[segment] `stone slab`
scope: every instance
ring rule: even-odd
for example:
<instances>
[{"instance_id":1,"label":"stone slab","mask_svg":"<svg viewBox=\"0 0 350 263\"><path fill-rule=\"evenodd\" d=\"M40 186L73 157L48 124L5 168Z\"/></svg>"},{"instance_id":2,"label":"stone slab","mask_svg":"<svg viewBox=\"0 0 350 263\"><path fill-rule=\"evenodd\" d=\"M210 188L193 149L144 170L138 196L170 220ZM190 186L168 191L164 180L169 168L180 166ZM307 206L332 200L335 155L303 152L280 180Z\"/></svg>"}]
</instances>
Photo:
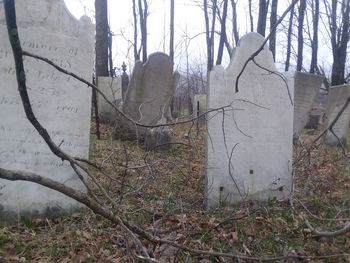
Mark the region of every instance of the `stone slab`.
<instances>
[{"instance_id":1,"label":"stone slab","mask_svg":"<svg viewBox=\"0 0 350 263\"><path fill-rule=\"evenodd\" d=\"M328 103L326 109L325 121L324 124L323 129L326 129L332 122L345 104L347 99L350 95L350 85L348 84L343 85L333 86L329 88L328 99ZM333 130L336 136L329 131L328 130L323 139L324 143L330 145L338 145L340 141L344 145L346 145L349 128L350 120L350 106L349 104L334 126Z\"/></svg>"},{"instance_id":2,"label":"stone slab","mask_svg":"<svg viewBox=\"0 0 350 263\"><path fill-rule=\"evenodd\" d=\"M76 189L84 191L84 187L67 162L63 162L52 153L46 144L26 118L21 102L17 88L13 56L7 34L3 5L0 5L0 108L1 115L0 122L0 167L10 169L35 173L58 181ZM47 130L56 144L63 150L73 156L88 158L89 146L91 103L91 90L85 85L62 73L45 63L25 56L24 62L27 78L28 91L34 112L38 119ZM92 79L93 67L94 28L89 17L83 17L78 21L68 11L63 0L16 0L17 17L21 42L24 50L46 57L62 67L88 80ZM17 213L52 215L80 207L75 201L57 192L30 182L11 182L0 179L0 219L16 218Z\"/></svg>"},{"instance_id":3,"label":"stone slab","mask_svg":"<svg viewBox=\"0 0 350 263\"><path fill-rule=\"evenodd\" d=\"M121 108L122 100L122 81L121 77L114 77L116 78L108 77L98 77L98 82L97 80L99 90L116 106ZM109 104L106 101L99 93L98 96L98 102L99 116L101 121L108 122L112 123L116 121L117 117L117 113L113 107Z\"/></svg>"},{"instance_id":4,"label":"stone slab","mask_svg":"<svg viewBox=\"0 0 350 263\"><path fill-rule=\"evenodd\" d=\"M264 201L274 197L283 199L289 196L292 185L292 166L293 102L294 87L293 78L287 77L288 89L281 77L260 68L253 63L249 63L239 82L239 92L235 94L235 83L238 75L242 69L245 62L257 49L263 43L264 39L261 35L254 33L249 33L241 39L229 66L226 70L221 66L217 66L210 72L208 100L208 110L229 105L233 106L211 113L208 117L206 194L208 207L213 207L223 204L232 204L250 200ZM266 46L263 50L255 59L257 63L270 71L277 72L271 53Z\"/></svg>"},{"instance_id":5,"label":"stone slab","mask_svg":"<svg viewBox=\"0 0 350 263\"><path fill-rule=\"evenodd\" d=\"M313 103L318 92L322 84L324 77L318 75L300 72L296 71L294 77L294 113L293 138L296 139L298 138L302 130L308 122L310 117L310 113L312 109Z\"/></svg>"}]
</instances>

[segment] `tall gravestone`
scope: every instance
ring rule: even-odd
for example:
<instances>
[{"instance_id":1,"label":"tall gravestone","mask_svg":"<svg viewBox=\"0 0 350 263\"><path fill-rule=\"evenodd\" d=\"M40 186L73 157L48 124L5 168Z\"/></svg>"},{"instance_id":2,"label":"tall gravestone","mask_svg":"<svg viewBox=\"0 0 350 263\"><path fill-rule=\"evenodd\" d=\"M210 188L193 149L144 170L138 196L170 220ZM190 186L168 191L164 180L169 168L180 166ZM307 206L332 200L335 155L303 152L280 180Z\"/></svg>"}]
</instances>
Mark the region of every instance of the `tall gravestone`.
<instances>
[{"instance_id":1,"label":"tall gravestone","mask_svg":"<svg viewBox=\"0 0 350 263\"><path fill-rule=\"evenodd\" d=\"M3 7L1 3L0 8L0 102L0 167L8 169L35 173L58 181L76 189L84 191L84 187L68 163L55 156L34 128L26 118L17 88L14 60L8 38ZM78 21L67 10L63 0L16 0L17 19L21 43L24 50L47 58L69 71L73 72L86 79L90 79L93 72L94 27L89 17L83 17ZM85 85L69 76L61 73L45 63L25 56L24 63L27 80L28 91L34 112L38 119L47 130L55 143L64 151L73 156L87 158L89 147L90 113L91 90ZM0 221L17 217L18 212L31 215L40 214L51 216L74 209L81 206L77 202L57 192L46 188L34 183L24 182L11 182L4 180L0 180Z\"/></svg>"},{"instance_id":2,"label":"tall gravestone","mask_svg":"<svg viewBox=\"0 0 350 263\"><path fill-rule=\"evenodd\" d=\"M296 71L294 77L294 111L293 138L296 139L299 137L300 133L307 123L308 123L310 116L314 100L322 84L324 76L315 75L315 74L304 73Z\"/></svg>"},{"instance_id":3,"label":"tall gravestone","mask_svg":"<svg viewBox=\"0 0 350 263\"><path fill-rule=\"evenodd\" d=\"M209 74L208 110L215 109L225 106L232 105L222 110L210 113L208 117L206 194L208 207L214 207L221 204L233 204L248 200L258 200L265 201L272 197L281 198L288 198L292 185L292 165L293 101L294 87L293 78L286 78L288 88L280 76L269 73L277 71L271 53L266 45L255 59L261 67L250 62L244 71L239 81L239 92L235 93L235 85L237 77L249 57L262 45L264 38L255 32L246 35L241 39L233 57L227 69L217 65ZM270 71L265 71L262 67Z\"/></svg>"},{"instance_id":4,"label":"tall gravestone","mask_svg":"<svg viewBox=\"0 0 350 263\"><path fill-rule=\"evenodd\" d=\"M325 129L331 124L338 114L344 105L345 105L346 101L350 95L350 85L348 84L343 85L333 86L329 88L328 99L328 103L326 109L326 116L323 129ZM348 134L350 121L350 106L349 104L333 127L333 131L336 135L336 136L328 130L323 139L324 143L331 145L338 145L340 141L344 145L346 145L347 141Z\"/></svg>"},{"instance_id":5,"label":"tall gravestone","mask_svg":"<svg viewBox=\"0 0 350 263\"><path fill-rule=\"evenodd\" d=\"M117 107L121 107L122 101L122 81L121 77L114 77L116 78L108 77L98 77L98 82L97 80L99 90L107 97L107 99ZM107 122L111 122L111 123L115 121L117 117L117 113L114 107L113 107L105 100L101 94L98 94L98 100L99 116L101 121Z\"/></svg>"},{"instance_id":6,"label":"tall gravestone","mask_svg":"<svg viewBox=\"0 0 350 263\"><path fill-rule=\"evenodd\" d=\"M173 63L168 55L158 52L150 55L144 65L141 61L136 62L133 70L126 94L123 106L123 111L136 122L147 125L151 125L162 124L166 122L166 118L168 113L172 97L173 97L178 74L173 72ZM123 127L128 129L132 136L136 136L141 139L149 135L153 137L153 134L161 134L164 129L157 130L155 129L152 130L136 126L130 122L124 121Z\"/></svg>"}]
</instances>

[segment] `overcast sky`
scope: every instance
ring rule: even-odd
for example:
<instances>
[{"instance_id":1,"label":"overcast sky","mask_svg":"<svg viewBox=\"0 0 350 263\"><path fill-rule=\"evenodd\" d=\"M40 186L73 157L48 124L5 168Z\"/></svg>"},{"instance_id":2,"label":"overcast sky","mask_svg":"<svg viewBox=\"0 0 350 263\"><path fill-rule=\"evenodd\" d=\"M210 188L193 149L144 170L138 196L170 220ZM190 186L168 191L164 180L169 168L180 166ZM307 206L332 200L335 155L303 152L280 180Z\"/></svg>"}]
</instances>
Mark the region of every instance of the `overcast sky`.
<instances>
[{"instance_id":1,"label":"overcast sky","mask_svg":"<svg viewBox=\"0 0 350 263\"><path fill-rule=\"evenodd\" d=\"M188 52L190 64L202 64L205 69L206 57L206 52L204 30L204 18L202 9L197 6L193 0L175 0L175 68L183 67L186 63L186 51ZM132 0L109 0L109 17L111 29L115 36L113 39L113 54L115 66L119 67L124 60L131 68L133 61L133 50L131 44L133 40ZM169 43L169 0L148 0L149 4L148 31L148 54L157 51L162 51L168 53ZM68 9L77 17L84 15L94 17L94 0L65 0ZM239 1L237 5L238 10L237 14L239 22L239 32L241 36L248 32L248 13L247 0ZM320 63L327 64L331 64L329 41L322 40L322 34L321 32L319 43L320 47L319 58ZM281 61L276 61L280 68L285 59L285 48L281 45L277 45L277 58ZM281 15L286 7L289 0L279 1L278 15ZM253 0L253 12L257 11L258 0ZM280 36L279 43L283 43L284 34L277 34ZM226 66L228 62L227 54L223 61L223 65ZM229 26L232 24L228 19L228 36L231 37ZM308 56L305 56L305 64L308 64ZM278 30L284 30L280 26ZM257 16L254 17L256 24ZM288 15L285 20L287 23ZM269 25L269 21L267 21L267 26ZM215 49L217 49L217 40ZM310 17L308 19L312 21Z\"/></svg>"}]
</instances>

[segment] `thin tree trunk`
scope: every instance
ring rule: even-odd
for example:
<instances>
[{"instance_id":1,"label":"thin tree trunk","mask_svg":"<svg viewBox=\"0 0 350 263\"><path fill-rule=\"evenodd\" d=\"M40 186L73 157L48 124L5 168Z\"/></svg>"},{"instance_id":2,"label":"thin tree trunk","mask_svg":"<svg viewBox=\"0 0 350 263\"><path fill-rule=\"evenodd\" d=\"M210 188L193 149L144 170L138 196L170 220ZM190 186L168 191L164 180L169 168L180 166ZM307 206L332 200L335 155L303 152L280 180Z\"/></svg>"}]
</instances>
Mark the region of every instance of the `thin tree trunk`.
<instances>
[{"instance_id":1,"label":"thin tree trunk","mask_svg":"<svg viewBox=\"0 0 350 263\"><path fill-rule=\"evenodd\" d=\"M350 19L349 15L350 7L350 0L343 0L341 3L341 14L342 18L340 27L337 24L336 18L333 18L333 16L337 17L337 0L332 0L332 20L331 18L332 23L331 27L333 56L333 60L331 82L332 85L339 85L345 83L345 66L347 54L347 45L349 41L349 27Z\"/></svg>"},{"instance_id":2,"label":"thin tree trunk","mask_svg":"<svg viewBox=\"0 0 350 263\"><path fill-rule=\"evenodd\" d=\"M210 58L210 62L209 66L210 70L213 68L214 62L214 42L215 32L216 16L217 4L217 0L213 0L212 7L212 21L210 35L210 43L211 41L210 48L211 46L210 54L211 52Z\"/></svg>"},{"instance_id":3,"label":"thin tree trunk","mask_svg":"<svg viewBox=\"0 0 350 263\"><path fill-rule=\"evenodd\" d=\"M141 35L142 53L142 59L143 63L145 63L147 59L147 23L148 7L147 0L143 0L143 4L144 6L142 8L142 0L138 0L139 9L140 21Z\"/></svg>"},{"instance_id":4,"label":"thin tree trunk","mask_svg":"<svg viewBox=\"0 0 350 263\"><path fill-rule=\"evenodd\" d=\"M174 62L174 15L175 13L174 0L171 0L170 3L170 41L169 54L172 61Z\"/></svg>"},{"instance_id":5,"label":"thin tree trunk","mask_svg":"<svg viewBox=\"0 0 350 263\"><path fill-rule=\"evenodd\" d=\"M306 0L300 0L298 23L298 43L297 64L296 69L297 71L301 71L302 70L303 54L303 41L304 43L303 34L304 21L306 6Z\"/></svg>"},{"instance_id":6,"label":"thin tree trunk","mask_svg":"<svg viewBox=\"0 0 350 263\"><path fill-rule=\"evenodd\" d=\"M250 26L250 31L253 32L254 32L254 24L252 12L252 0L248 0L249 10Z\"/></svg>"},{"instance_id":7,"label":"thin tree trunk","mask_svg":"<svg viewBox=\"0 0 350 263\"><path fill-rule=\"evenodd\" d=\"M208 4L207 0L203 0L204 13L205 23L205 32L206 36L207 54L207 71L208 73L211 69L210 65L211 57L211 43L210 39L209 22L208 8Z\"/></svg>"},{"instance_id":8,"label":"thin tree trunk","mask_svg":"<svg viewBox=\"0 0 350 263\"><path fill-rule=\"evenodd\" d=\"M236 8L237 2L236 4L235 0L231 0L232 12L232 30L235 42L235 46L237 46L239 41L239 36L237 24L237 6Z\"/></svg>"},{"instance_id":9,"label":"thin tree trunk","mask_svg":"<svg viewBox=\"0 0 350 263\"><path fill-rule=\"evenodd\" d=\"M270 30L273 28L277 21L277 12L278 0L272 0L271 6L270 25ZM273 29L271 32L271 36L269 42L269 47L272 53L274 61L275 61L276 49L276 29Z\"/></svg>"},{"instance_id":10,"label":"thin tree trunk","mask_svg":"<svg viewBox=\"0 0 350 263\"><path fill-rule=\"evenodd\" d=\"M138 41L137 24L137 20L136 5L135 0L132 0L132 6L133 16L134 34L134 44L133 48L134 56L134 60L136 61L140 60L140 57L138 51Z\"/></svg>"},{"instance_id":11,"label":"thin tree trunk","mask_svg":"<svg viewBox=\"0 0 350 263\"><path fill-rule=\"evenodd\" d=\"M310 73L315 73L318 67L317 56L318 58L318 35L319 15L319 0L312 0L313 8L313 38L311 43L312 53L310 68Z\"/></svg>"},{"instance_id":12,"label":"thin tree trunk","mask_svg":"<svg viewBox=\"0 0 350 263\"><path fill-rule=\"evenodd\" d=\"M109 61L108 57L109 39L109 35L108 30L109 32L108 21L108 11L107 0L95 0L95 7L96 27L95 50L95 81L98 86L98 76L109 76L109 70L108 65ZM95 113L96 133L98 139L100 139L100 135L99 124L100 122L99 117L99 113L97 101L97 96L96 92L92 92L92 101L94 108Z\"/></svg>"},{"instance_id":13,"label":"thin tree trunk","mask_svg":"<svg viewBox=\"0 0 350 263\"><path fill-rule=\"evenodd\" d=\"M221 23L220 40L219 45L217 58L216 65L220 65L222 61L223 53L224 46L226 38L226 23L228 4L228 0L224 0L223 12L222 15Z\"/></svg>"},{"instance_id":14,"label":"thin tree trunk","mask_svg":"<svg viewBox=\"0 0 350 263\"><path fill-rule=\"evenodd\" d=\"M290 64L291 48L291 42L292 36L293 24L294 10L294 6L293 6L290 12L289 23L288 27L287 40L287 54L285 65L285 71L288 71L289 69Z\"/></svg>"},{"instance_id":15,"label":"thin tree trunk","mask_svg":"<svg viewBox=\"0 0 350 263\"><path fill-rule=\"evenodd\" d=\"M266 21L268 9L268 5L269 1L263 0L259 0L259 14L258 19L257 32L262 35L265 36L266 26Z\"/></svg>"}]
</instances>

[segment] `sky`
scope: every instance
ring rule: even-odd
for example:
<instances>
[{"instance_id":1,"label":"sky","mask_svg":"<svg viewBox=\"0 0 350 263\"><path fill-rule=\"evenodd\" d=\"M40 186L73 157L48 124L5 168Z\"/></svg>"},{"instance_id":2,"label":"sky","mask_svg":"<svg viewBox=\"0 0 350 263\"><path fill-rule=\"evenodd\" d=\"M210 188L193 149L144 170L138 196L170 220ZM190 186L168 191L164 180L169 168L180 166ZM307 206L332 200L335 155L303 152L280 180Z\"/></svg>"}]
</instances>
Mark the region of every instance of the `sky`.
<instances>
[{"instance_id":1,"label":"sky","mask_svg":"<svg viewBox=\"0 0 350 263\"><path fill-rule=\"evenodd\" d=\"M188 56L190 65L199 65L205 69L206 61L206 48L204 30L204 17L202 9L195 2L195 0L175 0L175 69L183 70L186 64L186 59ZM131 44L133 40L132 0L109 0L109 18L111 30L114 34L113 43L113 59L115 65L118 69L124 60L132 70L133 60L133 50ZM169 0L148 0L149 4L148 29L148 54L158 51L169 52ZM94 0L65 0L68 9L78 18L83 15L87 15L93 18L94 14ZM248 11L247 0L237 2L237 12L240 37L249 31ZM319 61L327 69L331 63L330 45L325 32L320 34L319 47L320 45L319 57ZM283 45L277 45L277 59L276 63L278 68L282 69L286 54ZM279 1L278 12L280 16L290 1L288 0ZM285 34L276 34L281 38L276 41L280 43L285 43ZM253 0L253 12L257 12L258 8L258 0ZM226 51L223 61L223 66L227 66L229 61ZM232 22L228 16L228 37L232 38L229 28ZM308 68L309 61L308 56L305 56L305 67ZM254 16L255 24L258 16ZM286 24L289 16L288 15L285 19ZM281 25L278 30L284 30ZM216 41L216 50L218 43L218 38ZM308 52L307 45L304 52ZM311 17L306 18L311 21Z\"/></svg>"}]
</instances>

